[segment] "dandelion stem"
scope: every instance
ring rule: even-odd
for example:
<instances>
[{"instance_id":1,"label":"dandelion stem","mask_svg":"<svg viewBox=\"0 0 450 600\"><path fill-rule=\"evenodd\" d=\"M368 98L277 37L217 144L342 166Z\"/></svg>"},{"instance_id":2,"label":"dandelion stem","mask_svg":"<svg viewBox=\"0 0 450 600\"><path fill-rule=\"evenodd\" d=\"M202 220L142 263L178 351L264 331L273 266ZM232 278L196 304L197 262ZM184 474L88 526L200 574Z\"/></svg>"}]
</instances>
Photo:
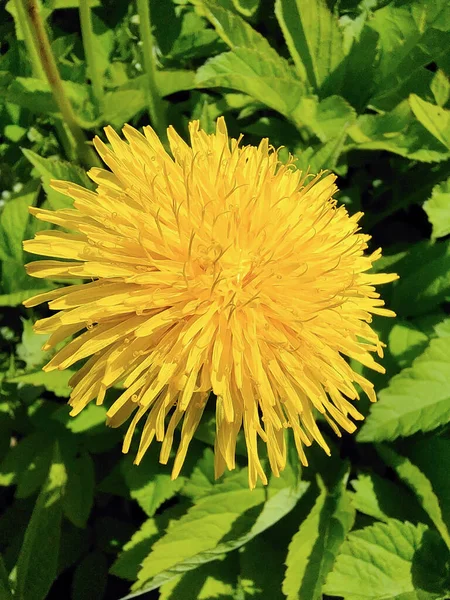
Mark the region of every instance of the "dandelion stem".
<instances>
[{"instance_id":1,"label":"dandelion stem","mask_svg":"<svg viewBox=\"0 0 450 600\"><path fill-rule=\"evenodd\" d=\"M64 90L63 86L51 48L50 44L36 0L20 0L28 23L35 50L39 58L42 69L44 71L55 100L66 124L75 142L76 153L80 161L86 166L99 165L99 162L92 148L87 145L85 135L77 122L75 114Z\"/></svg>"},{"instance_id":2,"label":"dandelion stem","mask_svg":"<svg viewBox=\"0 0 450 600\"><path fill-rule=\"evenodd\" d=\"M139 16L140 28L140 32L143 48L143 55L146 83L146 91L148 108L153 127L163 142L167 142L167 135L166 131L167 127L165 109L156 84L156 64L153 50L154 48L149 0L137 0L137 7Z\"/></svg>"},{"instance_id":3,"label":"dandelion stem","mask_svg":"<svg viewBox=\"0 0 450 600\"><path fill-rule=\"evenodd\" d=\"M98 63L97 56L95 49L95 35L93 29L89 0L80 0L79 7L79 11L84 51L88 67L89 76L91 80L94 96L98 103L101 112L102 109L104 93L102 79L102 73Z\"/></svg>"}]
</instances>

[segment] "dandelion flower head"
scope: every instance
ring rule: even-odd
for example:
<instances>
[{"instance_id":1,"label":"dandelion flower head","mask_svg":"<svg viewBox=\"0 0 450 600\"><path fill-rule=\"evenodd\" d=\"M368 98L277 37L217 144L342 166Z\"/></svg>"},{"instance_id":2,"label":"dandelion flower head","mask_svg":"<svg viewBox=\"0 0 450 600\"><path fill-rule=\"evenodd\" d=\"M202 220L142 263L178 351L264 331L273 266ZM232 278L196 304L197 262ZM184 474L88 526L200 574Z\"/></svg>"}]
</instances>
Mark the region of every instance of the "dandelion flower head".
<instances>
[{"instance_id":1,"label":"dandelion flower head","mask_svg":"<svg viewBox=\"0 0 450 600\"><path fill-rule=\"evenodd\" d=\"M85 362L71 380L71 415L75 416L91 402L103 403L107 389L122 383L122 393L107 411L107 423L114 428L129 422L122 450L127 452L139 421L141 434L136 459L138 464L154 439L161 443L160 462L168 462L177 426L181 426L172 475L178 476L189 446L208 402L216 408L215 476L235 467L236 436L243 430L247 448L250 486L268 481L257 449L261 442L266 443L268 463L276 476L286 464L286 429L291 428L301 463L308 464L304 448L315 440L329 454L328 446L315 419L319 412L338 435L341 429L352 432L362 416L355 407L359 387L375 402L373 385L350 367L348 357L380 373L384 369L373 359L373 352L381 358L383 345L370 325L373 314L392 316L373 286L391 281L397 276L370 272L381 252L366 253L369 236L360 232L358 223L363 213L351 215L332 198L337 189L334 174L312 176L299 171L292 160L282 165L275 149L264 138L257 147L242 145L241 140L229 139L223 117L211 136L200 129L198 121L190 122L190 146L170 127L168 131L170 155L150 127L144 127L144 136L128 124L123 130L125 141L107 126L108 147L97 137L93 143L109 169L92 168L88 174L98 187L94 192L70 182L52 181L52 188L73 199L73 208L51 211L32 207L31 212L39 219L63 228L40 231L23 245L27 251L51 258L27 264L28 273L37 278L90 280L44 293L24 302L30 307L46 301L56 313L35 323L36 332L51 334L43 348L47 350L69 339L43 369L65 369L85 358Z\"/></svg>"}]
</instances>

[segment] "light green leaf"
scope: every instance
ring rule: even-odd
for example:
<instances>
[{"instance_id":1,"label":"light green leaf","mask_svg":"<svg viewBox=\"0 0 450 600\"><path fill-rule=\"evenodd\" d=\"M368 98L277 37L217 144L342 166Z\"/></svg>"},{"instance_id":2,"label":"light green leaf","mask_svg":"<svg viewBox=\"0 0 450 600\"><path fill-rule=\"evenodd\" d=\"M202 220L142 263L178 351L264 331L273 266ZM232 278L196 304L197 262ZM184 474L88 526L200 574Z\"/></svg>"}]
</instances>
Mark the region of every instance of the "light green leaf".
<instances>
[{"instance_id":1,"label":"light green leaf","mask_svg":"<svg viewBox=\"0 0 450 600\"><path fill-rule=\"evenodd\" d=\"M95 480L94 465L91 457L87 453L83 453L80 457L74 459L66 464L66 468L68 477L63 502L63 508L65 516L77 527L84 528L89 517L93 503Z\"/></svg>"},{"instance_id":2,"label":"light green leaf","mask_svg":"<svg viewBox=\"0 0 450 600\"><path fill-rule=\"evenodd\" d=\"M356 119L356 113L352 107L340 96L330 96L319 102L316 96L306 96L301 98L291 117L298 126L305 126L311 130L323 143L338 138L342 139L343 134Z\"/></svg>"},{"instance_id":3,"label":"light green leaf","mask_svg":"<svg viewBox=\"0 0 450 600\"><path fill-rule=\"evenodd\" d=\"M353 525L355 514L355 510L350 501L350 497L346 489L348 473L344 472L331 489L327 489L320 477L318 477L320 492L314 506L290 542L286 562L287 567L282 589L288 600L295 600L299 598L307 598L311 600L322 600L322 587L327 576L331 569L346 535Z\"/></svg>"},{"instance_id":4,"label":"light green leaf","mask_svg":"<svg viewBox=\"0 0 450 600\"><path fill-rule=\"evenodd\" d=\"M413 360L423 352L430 338L411 322L398 320L390 330L388 340L389 351L399 366L403 368L410 365Z\"/></svg>"},{"instance_id":5,"label":"light green leaf","mask_svg":"<svg viewBox=\"0 0 450 600\"><path fill-rule=\"evenodd\" d=\"M445 547L436 534L421 523L416 526L391 519L385 523L378 523L349 534L347 541L343 544L333 570L327 580L324 590L326 594L342 597L346 600L444 600L449 590L445 571L446 567Z\"/></svg>"},{"instance_id":6,"label":"light green leaf","mask_svg":"<svg viewBox=\"0 0 450 600\"><path fill-rule=\"evenodd\" d=\"M76 165L62 161L44 158L27 149L22 149L25 156L37 170L42 180L43 187L47 194L48 202L53 210L72 207L73 200L52 189L49 182L54 179L74 182L89 189L93 189L94 185L83 170Z\"/></svg>"},{"instance_id":7,"label":"light green leaf","mask_svg":"<svg viewBox=\"0 0 450 600\"><path fill-rule=\"evenodd\" d=\"M5 204L0 217L0 259L6 260L13 259L19 263L23 263L23 255L22 242L25 237L30 216L28 208L35 204L38 192L37 187L28 192L17 196L11 199Z\"/></svg>"},{"instance_id":8,"label":"light green leaf","mask_svg":"<svg viewBox=\"0 0 450 600\"><path fill-rule=\"evenodd\" d=\"M384 461L397 472L398 476L411 488L416 495L421 505L429 516L444 541L450 549L450 536L448 527L443 518L440 503L440 499L435 492L431 483L427 477L418 466L417 466L406 457L396 452L391 448L385 445L380 445L376 448ZM443 460L444 456L439 456L439 460Z\"/></svg>"},{"instance_id":9,"label":"light green leaf","mask_svg":"<svg viewBox=\"0 0 450 600\"><path fill-rule=\"evenodd\" d=\"M432 239L436 239L450 234L450 176L447 180L438 184L433 188L431 198L422 205L432 226Z\"/></svg>"},{"instance_id":10,"label":"light green leaf","mask_svg":"<svg viewBox=\"0 0 450 600\"><path fill-rule=\"evenodd\" d=\"M450 150L450 111L443 108L427 102L415 94L411 94L409 98L409 103L414 114L423 126L437 139Z\"/></svg>"},{"instance_id":11,"label":"light green leaf","mask_svg":"<svg viewBox=\"0 0 450 600\"><path fill-rule=\"evenodd\" d=\"M353 142L347 149L374 150L386 150L410 159L426 162L436 162L450 159L450 151L414 117L408 101L404 101L393 110L384 114L372 115L361 115L349 129L348 133Z\"/></svg>"},{"instance_id":12,"label":"light green leaf","mask_svg":"<svg viewBox=\"0 0 450 600\"><path fill-rule=\"evenodd\" d=\"M308 484L302 481L298 486L290 485L280 489L280 481L272 483L266 490L261 487L252 490L248 490L247 469L228 478L222 483L216 485L208 496L199 499L195 505L159 540L155 543L150 554L144 560L136 583L132 589L149 591L158 587L179 574L221 557L226 553L238 548L272 525L292 510L299 498L308 489Z\"/></svg>"},{"instance_id":13,"label":"light green leaf","mask_svg":"<svg viewBox=\"0 0 450 600\"><path fill-rule=\"evenodd\" d=\"M328 8L325 0L277 0L275 6L275 12L290 52L296 66L300 78L307 79L315 91L319 90L329 77L338 67L344 58L343 39L337 20Z\"/></svg>"},{"instance_id":14,"label":"light green leaf","mask_svg":"<svg viewBox=\"0 0 450 600\"><path fill-rule=\"evenodd\" d=\"M430 87L437 105L442 107L448 102L450 95L450 84L449 79L445 73L440 68L435 74L432 80Z\"/></svg>"},{"instance_id":15,"label":"light green leaf","mask_svg":"<svg viewBox=\"0 0 450 600\"><path fill-rule=\"evenodd\" d=\"M108 563L105 554L99 551L92 551L85 556L81 562L79 562L75 570L72 582L72 587L71 600L100 600L104 597L104 593L106 589L108 573Z\"/></svg>"},{"instance_id":16,"label":"light green leaf","mask_svg":"<svg viewBox=\"0 0 450 600\"><path fill-rule=\"evenodd\" d=\"M67 478L65 468L61 461L57 444L55 444L53 460L48 477L37 500L27 528L17 564L17 572L15 596L18 600L44 600L56 576L57 571L62 509L62 499Z\"/></svg>"},{"instance_id":17,"label":"light green leaf","mask_svg":"<svg viewBox=\"0 0 450 600\"><path fill-rule=\"evenodd\" d=\"M200 600L223 599L233 598L236 591L237 569L235 554L228 554L225 559L206 564L201 566L197 569L175 578L169 582L161 586L159 600L187 600L186 595L189 590L195 590L195 599Z\"/></svg>"},{"instance_id":18,"label":"light green leaf","mask_svg":"<svg viewBox=\"0 0 450 600\"><path fill-rule=\"evenodd\" d=\"M26 363L26 368L30 370L42 365L49 359L49 352L42 351L42 347L48 338L48 335L42 335L35 333L32 321L21 318L23 329L21 342L17 347L17 354L18 358Z\"/></svg>"},{"instance_id":19,"label":"light green leaf","mask_svg":"<svg viewBox=\"0 0 450 600\"><path fill-rule=\"evenodd\" d=\"M397 314L405 317L421 315L430 312L438 307L450 293L450 241L432 243L424 242L418 243L411 247L405 257L394 266L395 270L400 276L399 280L393 285L390 305ZM414 301L410 302L413 297Z\"/></svg>"},{"instance_id":20,"label":"light green leaf","mask_svg":"<svg viewBox=\"0 0 450 600\"><path fill-rule=\"evenodd\" d=\"M104 430L106 421L106 408L95 404L91 402L82 412L75 417L70 417L67 423L67 428L76 434L85 433L91 434L96 432L99 430ZM64 413L60 414L64 420L68 411L64 406Z\"/></svg>"},{"instance_id":21,"label":"light green leaf","mask_svg":"<svg viewBox=\"0 0 450 600\"><path fill-rule=\"evenodd\" d=\"M411 92L415 92L414 84L424 67L448 54L450 42L450 32L448 26L450 19L450 6L447 0L411 0L407 2L396 0L375 11L368 25L379 34L379 65L375 77L376 92L370 103L382 110L391 110Z\"/></svg>"},{"instance_id":22,"label":"light green leaf","mask_svg":"<svg viewBox=\"0 0 450 600\"><path fill-rule=\"evenodd\" d=\"M353 480L351 484L355 491L351 495L351 501L354 507L360 512L381 521L387 522L392 518L414 522L424 522L428 524L426 516L415 499L406 488L395 483L374 473L368 473L366 474L360 474L357 479Z\"/></svg>"},{"instance_id":23,"label":"light green leaf","mask_svg":"<svg viewBox=\"0 0 450 600\"><path fill-rule=\"evenodd\" d=\"M71 389L68 384L69 379L74 375L74 371L69 370L45 372L40 370L34 372L18 375L12 378L8 379L8 383L20 383L24 385L30 385L38 387L43 386L49 391L60 397L69 398Z\"/></svg>"},{"instance_id":24,"label":"light green leaf","mask_svg":"<svg viewBox=\"0 0 450 600\"><path fill-rule=\"evenodd\" d=\"M151 448L146 454L139 467L133 464L133 457L126 457L122 463L122 472L129 488L131 497L136 500L148 517L152 517L161 504L176 494L184 484L184 478L179 476L176 480L172 480L170 474L165 467L160 464L158 458L156 450Z\"/></svg>"},{"instance_id":25,"label":"light green leaf","mask_svg":"<svg viewBox=\"0 0 450 600\"><path fill-rule=\"evenodd\" d=\"M387 388L380 391L378 402L372 406L371 411L357 437L360 442L386 441L393 440L400 436L408 436L420 431L426 432L449 422L450 418L450 337L444 337L431 340L429 345L422 355L415 360L410 368L405 369L391 379Z\"/></svg>"}]
</instances>

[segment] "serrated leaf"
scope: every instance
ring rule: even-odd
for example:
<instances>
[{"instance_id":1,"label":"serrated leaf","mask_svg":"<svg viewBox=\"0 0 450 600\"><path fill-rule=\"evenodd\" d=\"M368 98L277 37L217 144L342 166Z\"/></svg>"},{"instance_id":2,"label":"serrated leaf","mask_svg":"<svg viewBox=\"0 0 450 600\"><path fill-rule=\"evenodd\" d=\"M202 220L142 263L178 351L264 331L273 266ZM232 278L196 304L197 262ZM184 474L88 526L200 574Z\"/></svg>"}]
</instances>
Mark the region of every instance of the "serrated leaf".
<instances>
[{"instance_id":1,"label":"serrated leaf","mask_svg":"<svg viewBox=\"0 0 450 600\"><path fill-rule=\"evenodd\" d=\"M434 97L435 101L438 106L444 106L448 102L450 95L450 84L449 79L442 69L438 69L433 78L430 87Z\"/></svg>"},{"instance_id":2,"label":"serrated leaf","mask_svg":"<svg viewBox=\"0 0 450 600\"><path fill-rule=\"evenodd\" d=\"M142 563L137 582L132 589L147 591L157 588L179 574L221 557L226 553L238 548L276 522L289 512L309 486L306 482L302 482L296 487L289 485L280 490L280 481L276 482L265 491L261 486L250 492L247 480L248 475L246 469L235 475L231 476L222 483L216 485L210 495L202 498L154 545L151 552ZM197 535L200 530L202 535Z\"/></svg>"},{"instance_id":3,"label":"serrated leaf","mask_svg":"<svg viewBox=\"0 0 450 600\"><path fill-rule=\"evenodd\" d=\"M237 569L235 554L229 554L222 560L206 564L201 566L197 569L180 576L161 586L159 600L186 600L186 595L188 590L195 590L195 596L196 600L204 600L233 598L236 591Z\"/></svg>"},{"instance_id":4,"label":"serrated leaf","mask_svg":"<svg viewBox=\"0 0 450 600\"><path fill-rule=\"evenodd\" d=\"M431 340L429 346L413 363L411 367L405 369L391 379L387 388L383 389L378 395L379 399L377 403L371 407L371 411L359 433L357 439L362 442L393 440L401 436L408 436L420 431L426 432L449 422L450 418L450 338L444 337Z\"/></svg>"},{"instance_id":5,"label":"serrated leaf","mask_svg":"<svg viewBox=\"0 0 450 600\"><path fill-rule=\"evenodd\" d=\"M68 384L69 379L74 375L74 371L67 370L46 372L41 370L33 372L19 375L12 378L8 379L8 383L19 383L25 385L30 385L38 387L43 386L49 391L60 397L69 398L71 389Z\"/></svg>"},{"instance_id":6,"label":"serrated leaf","mask_svg":"<svg viewBox=\"0 0 450 600\"><path fill-rule=\"evenodd\" d=\"M361 115L353 125L349 128L348 133L354 143L349 145L349 149L372 150L385 150L413 160L428 162L436 162L447 160L450 156L448 148L444 145L421 124L414 116L409 105L408 101L403 101L391 112L375 115Z\"/></svg>"},{"instance_id":7,"label":"serrated leaf","mask_svg":"<svg viewBox=\"0 0 450 600\"><path fill-rule=\"evenodd\" d=\"M100 600L104 597L104 593L106 589L108 572L108 565L106 557L102 552L94 551L87 554L77 566L75 570L72 582L72 589L71 600Z\"/></svg>"},{"instance_id":8,"label":"serrated leaf","mask_svg":"<svg viewBox=\"0 0 450 600\"><path fill-rule=\"evenodd\" d=\"M42 180L43 187L46 192L49 204L53 210L72 207L73 200L56 191L51 188L50 183L52 179L71 181L89 189L93 189L93 184L82 169L76 165L62 161L44 158L27 149L22 149L25 156L37 170Z\"/></svg>"},{"instance_id":9,"label":"serrated leaf","mask_svg":"<svg viewBox=\"0 0 450 600\"><path fill-rule=\"evenodd\" d=\"M343 38L337 20L328 8L324 0L277 0L275 6L275 12L290 52L300 77L308 80L314 90L318 91L344 59Z\"/></svg>"},{"instance_id":10,"label":"serrated leaf","mask_svg":"<svg viewBox=\"0 0 450 600\"><path fill-rule=\"evenodd\" d=\"M356 118L356 114L354 110L342 97L332 95L319 102L317 96L302 97L299 102L291 117L298 126L307 126L323 143L341 137Z\"/></svg>"},{"instance_id":11,"label":"serrated leaf","mask_svg":"<svg viewBox=\"0 0 450 600\"><path fill-rule=\"evenodd\" d=\"M61 460L57 444L55 444L53 458L48 477L37 500L27 528L17 564L17 571L15 597L19 600L44 600L56 576L57 571L62 509L62 500L66 478L66 472Z\"/></svg>"},{"instance_id":12,"label":"serrated leaf","mask_svg":"<svg viewBox=\"0 0 450 600\"><path fill-rule=\"evenodd\" d=\"M409 98L409 103L414 114L423 126L437 139L450 150L450 111L426 101L414 94L411 94Z\"/></svg>"},{"instance_id":13,"label":"serrated leaf","mask_svg":"<svg viewBox=\"0 0 450 600\"><path fill-rule=\"evenodd\" d=\"M379 54L380 58L375 80L376 91L371 103L381 110L391 110L411 92L415 92L414 83L419 79L418 75L424 67L448 54L450 35L448 24L450 17L448 0L436 0L431 3L427 0L413 0L406 2L396 0L374 12L369 24L379 35Z\"/></svg>"},{"instance_id":14,"label":"serrated leaf","mask_svg":"<svg viewBox=\"0 0 450 600\"><path fill-rule=\"evenodd\" d=\"M428 523L426 516L416 501L413 495L405 488L387 479L373 473L360 474L357 479L353 480L351 484L355 491L351 494L351 501L355 508L360 512L381 521L388 522L391 518L416 522Z\"/></svg>"},{"instance_id":15,"label":"serrated leaf","mask_svg":"<svg viewBox=\"0 0 450 600\"><path fill-rule=\"evenodd\" d=\"M172 480L170 475L159 462L157 454L155 450L149 449L139 467L133 464L133 458L127 457L122 463L122 472L130 492L131 497L136 500L148 517L152 517L161 504L175 495L181 488L184 484L184 478L179 476L176 480Z\"/></svg>"},{"instance_id":16,"label":"serrated leaf","mask_svg":"<svg viewBox=\"0 0 450 600\"><path fill-rule=\"evenodd\" d=\"M445 523L441 509L440 500L425 473L417 466L406 457L396 452L391 448L385 445L380 445L376 448L384 461L397 472L398 476L409 486L416 495L421 505L429 516L444 541L450 549L450 535L447 522ZM439 460L444 460L444 456L439 456Z\"/></svg>"},{"instance_id":17,"label":"serrated leaf","mask_svg":"<svg viewBox=\"0 0 450 600\"><path fill-rule=\"evenodd\" d=\"M320 600L322 596L322 588L325 580L332 567L337 555L346 535L353 525L355 514L355 510L351 503L346 487L348 472L343 472L331 490L327 488L319 476L318 479L320 493L314 506L290 542L286 562L287 567L282 589L288 600L294 600L298 598L307 598L313 600Z\"/></svg>"},{"instance_id":18,"label":"serrated leaf","mask_svg":"<svg viewBox=\"0 0 450 600\"><path fill-rule=\"evenodd\" d=\"M349 534L347 541L342 545L340 554L324 588L325 593L334 596L340 596L347 600L381 600L382 598L396 600L444 600L449 590L446 557L441 555L445 547L436 534L421 524L415 526L410 523L403 523L391 518L387 523L378 523Z\"/></svg>"},{"instance_id":19,"label":"serrated leaf","mask_svg":"<svg viewBox=\"0 0 450 600\"><path fill-rule=\"evenodd\" d=\"M436 239L450 234L450 176L447 180L438 184L433 188L431 198L422 205L432 226L432 239Z\"/></svg>"},{"instance_id":20,"label":"serrated leaf","mask_svg":"<svg viewBox=\"0 0 450 600\"><path fill-rule=\"evenodd\" d=\"M92 459L87 453L83 453L81 456L66 464L67 476L68 477L63 501L63 508L65 516L76 526L81 528L85 527L90 514L94 499L95 476L94 469L94 465Z\"/></svg>"}]
</instances>

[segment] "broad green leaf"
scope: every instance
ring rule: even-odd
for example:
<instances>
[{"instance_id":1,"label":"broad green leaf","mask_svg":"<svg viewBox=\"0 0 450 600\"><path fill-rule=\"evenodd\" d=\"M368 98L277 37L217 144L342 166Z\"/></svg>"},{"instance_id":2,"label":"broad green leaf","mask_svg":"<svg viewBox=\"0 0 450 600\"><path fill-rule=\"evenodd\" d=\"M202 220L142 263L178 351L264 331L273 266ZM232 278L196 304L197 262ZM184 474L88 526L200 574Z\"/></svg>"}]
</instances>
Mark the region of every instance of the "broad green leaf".
<instances>
[{"instance_id":1,"label":"broad green leaf","mask_svg":"<svg viewBox=\"0 0 450 600\"><path fill-rule=\"evenodd\" d=\"M186 594L195 589L195 596L196 600L210 600L214 598L220 599L233 598L236 591L237 569L235 553L226 555L225 559L206 564L201 566L197 569L175 578L169 582L161 586L159 600L186 600Z\"/></svg>"},{"instance_id":2,"label":"broad green leaf","mask_svg":"<svg viewBox=\"0 0 450 600\"><path fill-rule=\"evenodd\" d=\"M146 454L143 460L139 466L134 465L132 456L126 457L122 464L122 472L129 488L131 497L136 500L148 517L152 517L161 504L176 494L184 484L184 478L179 476L176 480L172 480L167 468L159 463L156 448L151 448Z\"/></svg>"},{"instance_id":3,"label":"broad green leaf","mask_svg":"<svg viewBox=\"0 0 450 600\"><path fill-rule=\"evenodd\" d=\"M414 522L424 522L428 524L427 516L422 510L412 494L405 488L387 479L373 473L360 474L357 479L353 480L351 484L355 491L351 493L351 502L357 511L381 521L387 522L392 518Z\"/></svg>"},{"instance_id":4,"label":"broad green leaf","mask_svg":"<svg viewBox=\"0 0 450 600\"><path fill-rule=\"evenodd\" d=\"M288 600L294 600L298 598L307 598L313 600L322 600L322 587L327 576L331 569L346 535L353 525L355 514L355 510L350 501L350 497L346 489L348 473L344 472L332 488L328 490L319 476L318 478L320 493L314 506L290 542L286 562L287 567L282 589Z\"/></svg>"},{"instance_id":5,"label":"broad green leaf","mask_svg":"<svg viewBox=\"0 0 450 600\"><path fill-rule=\"evenodd\" d=\"M429 516L444 541L450 549L450 536L448 527L443 518L440 503L440 499L435 492L431 483L427 477L418 466L417 466L406 457L396 452L391 448L385 445L379 445L377 449L384 461L397 472L398 476L411 488L418 498L421 505ZM443 460L444 456L439 456L437 460ZM448 450L446 455L449 456Z\"/></svg>"},{"instance_id":6,"label":"broad green leaf","mask_svg":"<svg viewBox=\"0 0 450 600\"><path fill-rule=\"evenodd\" d=\"M323 143L338 138L342 138L342 135L356 119L356 114L353 108L340 96L330 96L319 102L316 96L304 97L301 98L296 108L292 114L292 118L298 126L304 126L310 129Z\"/></svg>"},{"instance_id":7,"label":"broad green leaf","mask_svg":"<svg viewBox=\"0 0 450 600\"><path fill-rule=\"evenodd\" d=\"M347 541L342 545L340 553L324 587L324 592L332 596L339 596L347 600L445 600L450 589L445 564L447 559L445 547L435 532L431 531L423 524L416 525L391 519L384 523L378 523L349 534Z\"/></svg>"},{"instance_id":8,"label":"broad green leaf","mask_svg":"<svg viewBox=\"0 0 450 600\"><path fill-rule=\"evenodd\" d=\"M26 363L26 368L29 370L36 369L36 367L41 366L49 359L49 352L42 351L42 347L48 338L48 335L40 335L34 332L33 323L29 320L21 318L23 329L21 342L17 347L17 356Z\"/></svg>"},{"instance_id":9,"label":"broad green leaf","mask_svg":"<svg viewBox=\"0 0 450 600\"><path fill-rule=\"evenodd\" d=\"M368 23L379 35L379 54L380 58L375 81L377 90L370 102L382 110L390 110L416 89L411 89L411 84L424 67L446 55L450 44L450 33L448 25L450 21L450 6L447 0L411 0L407 2L395 0L375 12Z\"/></svg>"},{"instance_id":10,"label":"broad green leaf","mask_svg":"<svg viewBox=\"0 0 450 600\"><path fill-rule=\"evenodd\" d=\"M31 433L19 441L17 445L11 447L0 465L0 485L7 486L18 484L23 473L31 469L39 453L48 443L46 434L42 431Z\"/></svg>"},{"instance_id":11,"label":"broad green leaf","mask_svg":"<svg viewBox=\"0 0 450 600\"><path fill-rule=\"evenodd\" d=\"M432 80L430 87L434 97L436 104L441 107L446 105L449 99L450 95L450 82L448 77L443 70L439 69L435 74Z\"/></svg>"},{"instance_id":12,"label":"broad green leaf","mask_svg":"<svg viewBox=\"0 0 450 600\"><path fill-rule=\"evenodd\" d=\"M38 155L31 150L23 149L25 156L37 170L42 180L43 187L47 194L48 202L53 210L72 207L73 200L56 191L51 188L50 183L52 179L71 181L89 189L93 189L93 184L82 169L76 165L62 161L45 158Z\"/></svg>"},{"instance_id":13,"label":"broad green leaf","mask_svg":"<svg viewBox=\"0 0 450 600\"><path fill-rule=\"evenodd\" d=\"M79 562L75 570L72 582L72 587L71 600L100 600L104 597L104 593L106 589L108 572L108 563L106 557L102 552L96 551L92 551L85 556L81 562Z\"/></svg>"},{"instance_id":14,"label":"broad green leaf","mask_svg":"<svg viewBox=\"0 0 450 600\"><path fill-rule=\"evenodd\" d=\"M353 141L347 149L374 150L386 150L410 159L426 162L437 162L450 159L450 151L414 117L408 101L404 101L390 112L376 115L361 115L348 131L349 135Z\"/></svg>"},{"instance_id":15,"label":"broad green leaf","mask_svg":"<svg viewBox=\"0 0 450 600\"><path fill-rule=\"evenodd\" d=\"M401 278L392 286L392 295L390 305L397 314L403 317L416 316L430 312L443 303L450 292L450 242L444 241L433 244L426 242L418 243L411 247L403 259L396 263L394 268ZM414 301L410 302L413 297Z\"/></svg>"},{"instance_id":16,"label":"broad green leaf","mask_svg":"<svg viewBox=\"0 0 450 600\"><path fill-rule=\"evenodd\" d=\"M405 369L391 379L387 388L383 389L378 395L379 400L372 408L357 437L360 442L386 441L393 440L401 436L408 436L420 431L426 432L449 422L450 418L450 337L444 337L431 340L429 346L413 363L411 367Z\"/></svg>"},{"instance_id":17,"label":"broad green leaf","mask_svg":"<svg viewBox=\"0 0 450 600\"><path fill-rule=\"evenodd\" d=\"M450 149L450 111L435 105L424 100L415 94L411 94L409 101L411 108L415 116L426 129L448 149Z\"/></svg>"},{"instance_id":18,"label":"broad green leaf","mask_svg":"<svg viewBox=\"0 0 450 600\"><path fill-rule=\"evenodd\" d=\"M26 235L30 216L27 208L35 204L38 190L35 188L28 192L17 196L9 200L5 205L1 213L0 220L0 259L6 260L11 258L20 263L23 263L23 255L22 242Z\"/></svg>"},{"instance_id":19,"label":"broad green leaf","mask_svg":"<svg viewBox=\"0 0 450 600\"><path fill-rule=\"evenodd\" d=\"M72 460L66 464L67 477L68 477L63 500L63 508L65 516L76 526L81 528L85 527L90 514L94 499L95 475L93 462L89 454L83 453L81 456Z\"/></svg>"},{"instance_id":20,"label":"broad green leaf","mask_svg":"<svg viewBox=\"0 0 450 600\"><path fill-rule=\"evenodd\" d=\"M17 571L15 597L19 600L44 600L55 578L57 572L62 510L62 499L67 478L65 468L61 461L57 444L54 449L53 460L48 477L37 500L27 528L17 564Z\"/></svg>"},{"instance_id":21,"label":"broad green leaf","mask_svg":"<svg viewBox=\"0 0 450 600\"><path fill-rule=\"evenodd\" d=\"M260 0L232 0L234 7L242 14L247 17L251 17L258 9L260 4Z\"/></svg>"},{"instance_id":22,"label":"broad green leaf","mask_svg":"<svg viewBox=\"0 0 450 600\"><path fill-rule=\"evenodd\" d=\"M67 426L72 432L77 434L84 433L92 434L105 428L106 416L106 408L103 406L99 406L91 402L80 414L75 417L70 417L67 422ZM61 415L62 419L65 420L69 410L68 408L64 407L64 411Z\"/></svg>"},{"instance_id":23,"label":"broad green leaf","mask_svg":"<svg viewBox=\"0 0 450 600\"><path fill-rule=\"evenodd\" d=\"M389 351L399 366L403 368L410 365L412 361L422 353L428 344L429 340L428 336L411 322L398 320L390 330L388 340Z\"/></svg>"},{"instance_id":24,"label":"broad green leaf","mask_svg":"<svg viewBox=\"0 0 450 600\"><path fill-rule=\"evenodd\" d=\"M307 79L315 91L319 90L344 59L343 38L337 20L328 8L325 0L277 0L275 6L275 12L300 78Z\"/></svg>"},{"instance_id":25,"label":"broad green leaf","mask_svg":"<svg viewBox=\"0 0 450 600\"><path fill-rule=\"evenodd\" d=\"M431 198L422 205L432 226L432 239L436 239L450 234L450 178L436 185L433 189Z\"/></svg>"},{"instance_id":26,"label":"broad green leaf","mask_svg":"<svg viewBox=\"0 0 450 600\"><path fill-rule=\"evenodd\" d=\"M280 481L272 483L267 490L259 487L252 491L248 489L247 470L246 469L216 485L208 496L199 499L195 505L153 546L151 552L142 563L137 582L132 589L149 591L158 587L179 574L221 557L225 554L240 547L276 522L292 510L301 495L306 491L308 484L303 482L296 486L292 484L280 489ZM202 531L202 535L198 536L198 531Z\"/></svg>"},{"instance_id":27,"label":"broad green leaf","mask_svg":"<svg viewBox=\"0 0 450 600\"><path fill-rule=\"evenodd\" d=\"M52 460L52 454L53 450L52 445L53 437L49 436L32 457L18 478L18 485L16 491L15 498L26 498L37 492L47 478Z\"/></svg>"},{"instance_id":28,"label":"broad green leaf","mask_svg":"<svg viewBox=\"0 0 450 600\"><path fill-rule=\"evenodd\" d=\"M68 384L69 379L74 375L74 371L69 370L45 372L41 370L37 371L18 375L8 379L8 383L19 383L25 385L30 385L38 387L43 386L49 391L53 392L57 396L65 398L69 398L71 389Z\"/></svg>"}]
</instances>

